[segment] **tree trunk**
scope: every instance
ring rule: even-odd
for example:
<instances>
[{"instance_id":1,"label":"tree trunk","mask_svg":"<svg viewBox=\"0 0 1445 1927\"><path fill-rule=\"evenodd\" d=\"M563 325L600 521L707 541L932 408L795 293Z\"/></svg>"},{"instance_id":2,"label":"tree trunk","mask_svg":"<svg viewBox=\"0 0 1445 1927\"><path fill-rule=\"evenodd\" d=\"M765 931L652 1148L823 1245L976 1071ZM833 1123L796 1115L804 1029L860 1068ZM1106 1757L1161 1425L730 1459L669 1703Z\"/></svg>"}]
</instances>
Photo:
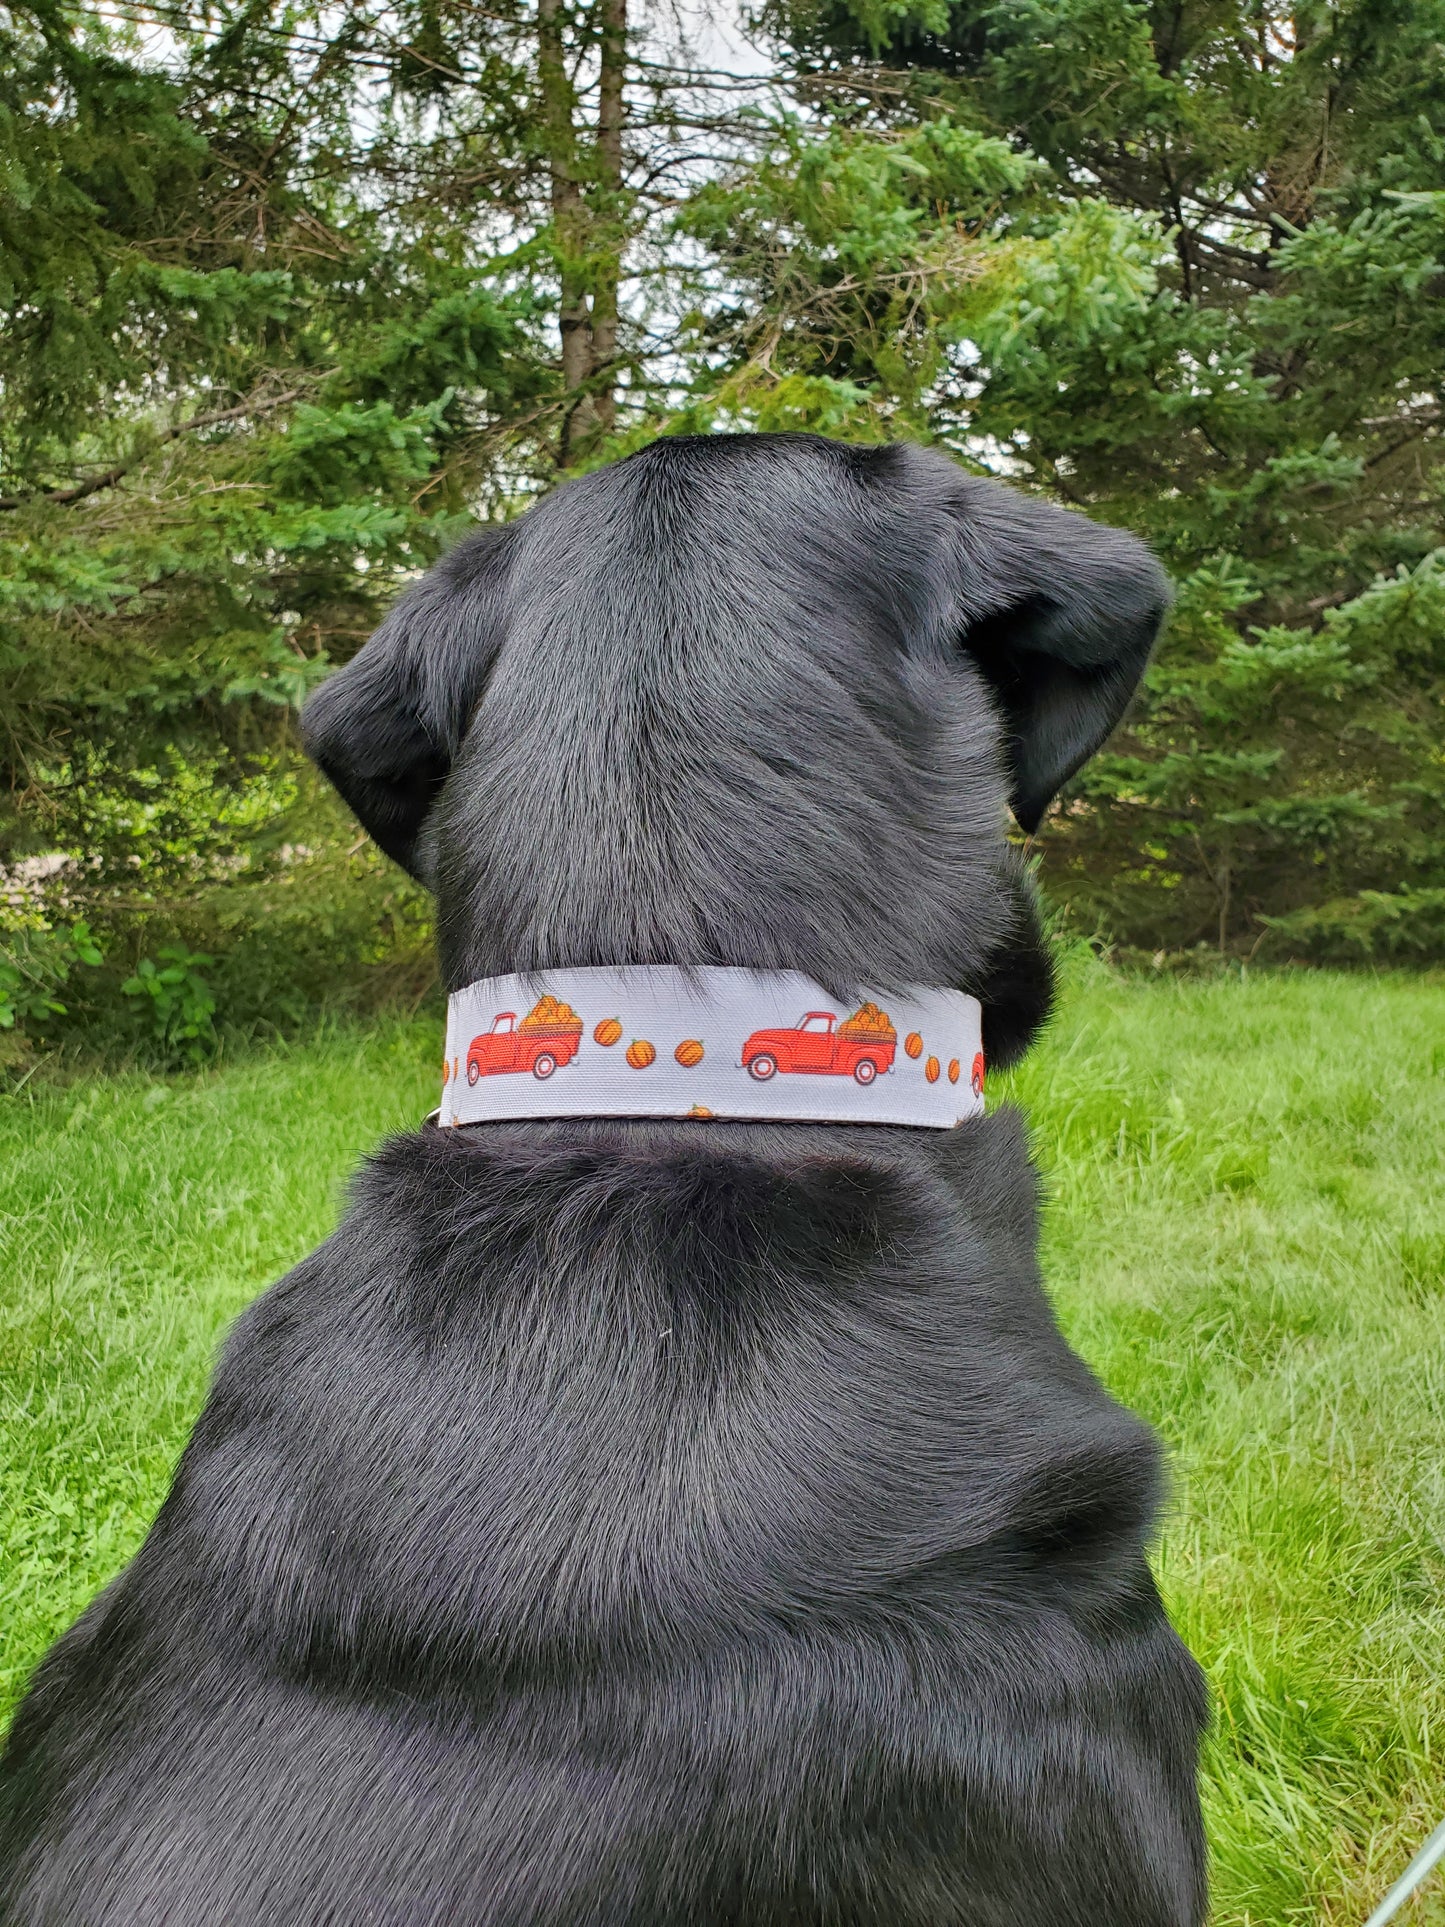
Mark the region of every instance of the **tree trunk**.
<instances>
[{"instance_id":1,"label":"tree trunk","mask_svg":"<svg viewBox=\"0 0 1445 1927\"><path fill-rule=\"evenodd\" d=\"M599 217L605 229L598 255L598 275L593 297L593 409L599 433L609 432L615 423L616 403L614 360L617 344L619 291L623 235L621 218L622 156L627 19L626 0L598 0L601 27L598 129L597 138Z\"/></svg>"},{"instance_id":2,"label":"tree trunk","mask_svg":"<svg viewBox=\"0 0 1445 1927\"><path fill-rule=\"evenodd\" d=\"M542 125L550 179L550 194L560 282L559 320L563 386L569 402L561 430L559 460L564 467L570 456L576 408L591 370L592 354L585 282L585 208L582 196L575 124L576 96L567 68L559 0L538 0L538 71Z\"/></svg>"},{"instance_id":3,"label":"tree trunk","mask_svg":"<svg viewBox=\"0 0 1445 1927\"><path fill-rule=\"evenodd\" d=\"M541 117L548 165L560 287L561 373L566 404L559 439L558 464L565 468L614 424L616 406L612 364L616 353L623 231L621 202L627 0L597 0L600 62L598 120L592 154L586 154L579 138L576 91L568 70L560 0L538 0L538 65Z\"/></svg>"}]
</instances>

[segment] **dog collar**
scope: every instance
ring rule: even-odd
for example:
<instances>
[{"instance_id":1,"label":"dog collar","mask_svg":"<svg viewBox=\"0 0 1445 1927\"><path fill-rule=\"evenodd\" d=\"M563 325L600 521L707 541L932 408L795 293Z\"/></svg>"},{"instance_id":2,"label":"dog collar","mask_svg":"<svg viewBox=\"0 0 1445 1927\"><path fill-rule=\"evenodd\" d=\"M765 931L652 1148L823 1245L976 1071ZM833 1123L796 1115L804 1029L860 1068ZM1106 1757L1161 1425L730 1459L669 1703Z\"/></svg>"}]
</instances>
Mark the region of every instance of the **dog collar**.
<instances>
[{"instance_id":1,"label":"dog collar","mask_svg":"<svg viewBox=\"0 0 1445 1927\"><path fill-rule=\"evenodd\" d=\"M980 1003L966 993L926 986L840 1001L800 973L646 965L572 969L479 979L450 995L440 1126L506 1119L619 1116L888 1123L945 1129L982 1112L984 1072Z\"/></svg>"}]
</instances>

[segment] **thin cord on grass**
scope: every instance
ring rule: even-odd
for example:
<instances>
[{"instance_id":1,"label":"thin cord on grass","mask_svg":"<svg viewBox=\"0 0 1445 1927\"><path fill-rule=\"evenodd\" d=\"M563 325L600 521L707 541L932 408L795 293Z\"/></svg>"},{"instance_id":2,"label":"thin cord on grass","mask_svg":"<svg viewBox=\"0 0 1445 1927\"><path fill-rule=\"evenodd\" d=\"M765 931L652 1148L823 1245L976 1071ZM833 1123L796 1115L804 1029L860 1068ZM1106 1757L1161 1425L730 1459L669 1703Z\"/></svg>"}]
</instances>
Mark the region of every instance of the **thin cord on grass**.
<instances>
[{"instance_id":1,"label":"thin cord on grass","mask_svg":"<svg viewBox=\"0 0 1445 1927\"><path fill-rule=\"evenodd\" d=\"M1400 1879L1390 1890L1366 1922L1364 1927L1382 1927L1394 1917L1400 1907L1419 1887L1441 1859L1445 1857L1445 1820L1442 1820L1411 1861Z\"/></svg>"}]
</instances>

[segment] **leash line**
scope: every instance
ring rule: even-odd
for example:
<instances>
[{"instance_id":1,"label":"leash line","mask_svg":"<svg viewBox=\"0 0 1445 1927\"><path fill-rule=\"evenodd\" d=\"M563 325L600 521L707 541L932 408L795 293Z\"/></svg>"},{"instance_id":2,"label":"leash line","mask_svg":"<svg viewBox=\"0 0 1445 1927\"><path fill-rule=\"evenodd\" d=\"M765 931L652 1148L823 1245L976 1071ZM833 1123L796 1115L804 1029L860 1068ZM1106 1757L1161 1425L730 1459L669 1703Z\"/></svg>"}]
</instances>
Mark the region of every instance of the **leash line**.
<instances>
[{"instance_id":1,"label":"leash line","mask_svg":"<svg viewBox=\"0 0 1445 1927\"><path fill-rule=\"evenodd\" d=\"M1365 1923L1365 1927L1382 1927L1395 1916L1400 1907L1421 1885L1445 1855L1445 1820L1442 1820L1412 1859L1401 1878L1397 1881Z\"/></svg>"}]
</instances>

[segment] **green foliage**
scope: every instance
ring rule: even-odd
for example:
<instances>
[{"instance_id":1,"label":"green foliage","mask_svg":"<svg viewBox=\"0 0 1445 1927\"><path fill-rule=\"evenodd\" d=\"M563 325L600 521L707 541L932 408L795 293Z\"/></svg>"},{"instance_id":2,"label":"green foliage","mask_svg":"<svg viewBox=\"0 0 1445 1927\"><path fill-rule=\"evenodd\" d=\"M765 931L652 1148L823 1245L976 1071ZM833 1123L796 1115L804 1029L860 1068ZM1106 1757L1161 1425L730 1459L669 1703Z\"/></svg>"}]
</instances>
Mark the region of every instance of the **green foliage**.
<instances>
[{"instance_id":1,"label":"green foliage","mask_svg":"<svg viewBox=\"0 0 1445 1927\"><path fill-rule=\"evenodd\" d=\"M436 990L429 902L425 892L347 829L345 845L333 828L342 812L318 808L309 821L316 846L282 846L276 863L220 878L179 896L129 906L117 920L133 950L158 955L160 945L173 942L208 952L216 961L206 972L228 1033L275 1035L300 1028L318 1008L359 1012L416 1007ZM100 1003L84 1028L97 1038L110 1024L108 1009Z\"/></svg>"},{"instance_id":2,"label":"green foliage","mask_svg":"<svg viewBox=\"0 0 1445 1927\"><path fill-rule=\"evenodd\" d=\"M1114 1391L1164 1431L1172 1475L1156 1566L1171 1612L1207 1671L1215 1713L1203 1774L1217 1927L1358 1927L1445 1807L1445 1771L1434 1736L1444 1715L1440 1441L1445 1395L1435 1359L1445 1290L1445 1196L1437 1181L1445 1066L1445 985L1437 980L1230 971L1204 983L1119 977L1075 953L1062 1011L1048 1041L1008 1082L1033 1126L1052 1201L1045 1215L1045 1273L1069 1335ZM228 1321L331 1231L345 1180L384 1131L412 1128L437 1100L442 1032L439 1012L423 1020L338 1028L174 1077L34 1078L0 1113L0 1356L0 1459L13 1470L0 1486L0 1717L42 1652L134 1552L163 1499Z\"/></svg>"},{"instance_id":3,"label":"green foliage","mask_svg":"<svg viewBox=\"0 0 1445 1927\"><path fill-rule=\"evenodd\" d=\"M836 223L831 252L818 246L817 179L793 145L730 183L734 220L708 232L751 300L721 298L699 318L735 394L844 379L857 396L842 420L870 435L898 427L1147 536L1181 583L1179 608L1128 730L1055 811L1042 837L1045 882L1081 919L1145 947L1304 948L1339 955L1346 904L1355 945L1429 942L1430 918L1363 914L1368 892L1408 900L1445 886L1445 777L1437 722L1445 692L1445 494L1438 375L1445 362L1445 97L1441 0L1354 0L1326 8L1069 0L884 8L857 0L778 0L768 19L791 56L794 84L832 128L821 143ZM936 127L1006 149L1017 171L994 167L986 198L927 186L891 160Z\"/></svg>"},{"instance_id":4,"label":"green foliage","mask_svg":"<svg viewBox=\"0 0 1445 1927\"><path fill-rule=\"evenodd\" d=\"M304 10L215 32L174 21L169 59L158 63L104 11L38 7L13 9L0 33L0 654L0 856L65 849L90 862L98 796L138 801L172 785L211 792L214 819L256 818L257 783L295 758L289 715L311 685L366 634L406 575L429 562L460 525L467 493L489 469L496 417L533 399L541 374L522 351L532 303L457 259L440 210L422 203L399 221L358 159L356 22L341 21L323 53L298 61L286 37L317 26ZM98 875L113 876L115 850L103 847ZM272 818L285 811L284 779L272 794ZM228 853L200 837L199 861Z\"/></svg>"},{"instance_id":5,"label":"green foliage","mask_svg":"<svg viewBox=\"0 0 1445 1927\"><path fill-rule=\"evenodd\" d=\"M64 915L83 914L130 958L165 911L182 942L218 889L287 884L283 850L306 846L333 879L352 840L298 772L293 710L472 516L506 516L565 468L590 466L665 432L747 427L916 438L1148 537L1181 585L1176 617L1127 728L1048 819L1043 878L1075 924L1151 950L1435 955L1430 893L1445 888L1445 778L1436 719L1445 696L1445 499L1439 371L1445 364L1445 0L1192 0L1167 8L1140 0L768 0L774 84L740 109L631 26L615 155L597 115L609 14L602 0L566 0L557 64L524 0L435 0L378 11L264 4L218 15L168 12L160 40L87 3L11 8L0 33L0 861L65 854Z\"/></svg>"},{"instance_id":6,"label":"green foliage","mask_svg":"<svg viewBox=\"0 0 1445 1927\"><path fill-rule=\"evenodd\" d=\"M76 965L99 966L104 959L86 921L78 920L65 929L33 929L22 926L11 933L0 949L0 1030L44 1028L50 1019L66 1014L67 1006L56 993L67 983Z\"/></svg>"},{"instance_id":7,"label":"green foliage","mask_svg":"<svg viewBox=\"0 0 1445 1927\"><path fill-rule=\"evenodd\" d=\"M208 953L190 951L181 944L162 945L157 960L142 957L135 974L122 983L122 994L133 999L146 1014L151 1034L169 1062L200 1063L217 1042L214 1018L217 999L199 969L214 962Z\"/></svg>"},{"instance_id":8,"label":"green foliage","mask_svg":"<svg viewBox=\"0 0 1445 1927\"><path fill-rule=\"evenodd\" d=\"M1262 920L1287 940L1312 954L1350 963L1385 958L1402 963L1416 963L1445 954L1445 889L1416 889L1408 887L1392 893L1365 889L1352 897L1328 901L1277 919Z\"/></svg>"}]
</instances>

